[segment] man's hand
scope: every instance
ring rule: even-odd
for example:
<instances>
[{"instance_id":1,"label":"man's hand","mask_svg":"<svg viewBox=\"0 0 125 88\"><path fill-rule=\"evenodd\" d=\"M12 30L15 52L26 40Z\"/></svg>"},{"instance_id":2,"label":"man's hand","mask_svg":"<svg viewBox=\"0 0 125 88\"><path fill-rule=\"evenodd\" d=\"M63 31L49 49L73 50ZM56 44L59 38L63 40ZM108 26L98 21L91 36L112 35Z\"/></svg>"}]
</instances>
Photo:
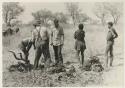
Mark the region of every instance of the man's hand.
<instances>
[{"instance_id":1,"label":"man's hand","mask_svg":"<svg viewBox=\"0 0 125 88\"><path fill-rule=\"evenodd\" d=\"M54 43L50 43L51 47L53 44Z\"/></svg>"},{"instance_id":2,"label":"man's hand","mask_svg":"<svg viewBox=\"0 0 125 88\"><path fill-rule=\"evenodd\" d=\"M29 52L27 50L25 54L28 56L29 56Z\"/></svg>"},{"instance_id":3,"label":"man's hand","mask_svg":"<svg viewBox=\"0 0 125 88\"><path fill-rule=\"evenodd\" d=\"M36 48L37 47L34 47L34 51Z\"/></svg>"}]
</instances>

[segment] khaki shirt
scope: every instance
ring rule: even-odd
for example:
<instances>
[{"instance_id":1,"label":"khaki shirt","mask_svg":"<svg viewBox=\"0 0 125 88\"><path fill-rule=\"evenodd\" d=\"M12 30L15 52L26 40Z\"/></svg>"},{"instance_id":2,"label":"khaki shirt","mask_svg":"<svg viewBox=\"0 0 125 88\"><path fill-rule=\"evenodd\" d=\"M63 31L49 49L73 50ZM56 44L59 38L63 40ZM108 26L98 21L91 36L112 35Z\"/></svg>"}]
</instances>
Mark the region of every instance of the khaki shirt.
<instances>
[{"instance_id":1,"label":"khaki shirt","mask_svg":"<svg viewBox=\"0 0 125 88\"><path fill-rule=\"evenodd\" d=\"M47 29L48 28L42 27L38 30L39 29L34 29L32 33L32 39L35 40L39 38L39 37L43 40L47 40L49 37L49 33L48 33ZM40 32L40 36L39 34Z\"/></svg>"},{"instance_id":2,"label":"khaki shirt","mask_svg":"<svg viewBox=\"0 0 125 88\"><path fill-rule=\"evenodd\" d=\"M42 27L38 30L39 29L34 29L32 33L32 40L36 43L37 42L41 42L45 41L49 42L46 40L49 40L49 34L46 27Z\"/></svg>"}]
</instances>

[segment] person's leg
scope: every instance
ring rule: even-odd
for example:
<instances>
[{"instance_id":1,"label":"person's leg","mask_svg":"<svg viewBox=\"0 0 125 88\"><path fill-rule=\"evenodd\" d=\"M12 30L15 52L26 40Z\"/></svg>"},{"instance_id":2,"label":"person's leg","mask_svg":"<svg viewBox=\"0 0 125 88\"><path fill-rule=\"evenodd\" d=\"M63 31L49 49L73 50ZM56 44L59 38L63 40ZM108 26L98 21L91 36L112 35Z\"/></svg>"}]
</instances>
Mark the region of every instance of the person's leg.
<instances>
[{"instance_id":1,"label":"person's leg","mask_svg":"<svg viewBox=\"0 0 125 88\"><path fill-rule=\"evenodd\" d=\"M107 43L105 54L106 60L105 65L107 69L108 66L108 53L110 49L110 45L108 44Z\"/></svg>"},{"instance_id":2,"label":"person's leg","mask_svg":"<svg viewBox=\"0 0 125 88\"><path fill-rule=\"evenodd\" d=\"M46 45L42 48L42 52L45 59L45 65L48 67L50 65L51 61L49 49L47 45Z\"/></svg>"},{"instance_id":3,"label":"person's leg","mask_svg":"<svg viewBox=\"0 0 125 88\"><path fill-rule=\"evenodd\" d=\"M58 46L58 56L59 64L63 65L63 61L62 52L62 45Z\"/></svg>"},{"instance_id":4,"label":"person's leg","mask_svg":"<svg viewBox=\"0 0 125 88\"><path fill-rule=\"evenodd\" d=\"M29 55L27 51L25 46L22 46L22 49L21 49L23 53L24 57L23 55L24 61L25 59L27 64L28 62L28 57Z\"/></svg>"},{"instance_id":5,"label":"person's leg","mask_svg":"<svg viewBox=\"0 0 125 88\"><path fill-rule=\"evenodd\" d=\"M53 48L55 56L55 64L59 63L58 62L58 47L57 46L53 46Z\"/></svg>"},{"instance_id":6,"label":"person's leg","mask_svg":"<svg viewBox=\"0 0 125 88\"><path fill-rule=\"evenodd\" d=\"M37 69L38 68L39 60L41 56L41 49L39 48L37 48L35 54L35 58L34 65L34 69Z\"/></svg>"},{"instance_id":7,"label":"person's leg","mask_svg":"<svg viewBox=\"0 0 125 88\"><path fill-rule=\"evenodd\" d=\"M83 67L84 64L84 50L82 48L81 53L81 63Z\"/></svg>"},{"instance_id":8,"label":"person's leg","mask_svg":"<svg viewBox=\"0 0 125 88\"><path fill-rule=\"evenodd\" d=\"M76 50L76 58L77 58L79 63L81 64L79 53L80 53L80 50Z\"/></svg>"},{"instance_id":9,"label":"person's leg","mask_svg":"<svg viewBox=\"0 0 125 88\"><path fill-rule=\"evenodd\" d=\"M26 61L26 65L28 62L28 58L29 54L27 53L23 54L26 55L24 57Z\"/></svg>"},{"instance_id":10,"label":"person's leg","mask_svg":"<svg viewBox=\"0 0 125 88\"><path fill-rule=\"evenodd\" d=\"M113 46L112 44L110 51L110 66L112 66L113 60Z\"/></svg>"},{"instance_id":11,"label":"person's leg","mask_svg":"<svg viewBox=\"0 0 125 88\"><path fill-rule=\"evenodd\" d=\"M47 53L47 57L49 62L52 63L50 52L49 48L49 44L48 43L46 51Z\"/></svg>"}]
</instances>

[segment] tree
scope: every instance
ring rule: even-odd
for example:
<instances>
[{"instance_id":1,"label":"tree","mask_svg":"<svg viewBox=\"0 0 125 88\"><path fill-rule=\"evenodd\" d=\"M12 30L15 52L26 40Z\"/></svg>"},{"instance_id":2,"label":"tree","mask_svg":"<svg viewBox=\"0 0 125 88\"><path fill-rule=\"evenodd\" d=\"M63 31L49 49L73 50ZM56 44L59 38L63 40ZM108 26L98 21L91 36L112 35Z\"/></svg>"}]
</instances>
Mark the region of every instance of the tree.
<instances>
[{"instance_id":1,"label":"tree","mask_svg":"<svg viewBox=\"0 0 125 88\"><path fill-rule=\"evenodd\" d=\"M80 23L88 21L90 19L88 15L84 13L80 13L76 15L77 22Z\"/></svg>"},{"instance_id":2,"label":"tree","mask_svg":"<svg viewBox=\"0 0 125 88\"><path fill-rule=\"evenodd\" d=\"M115 24L117 24L118 21L122 13L122 10L123 12L121 5L122 7L121 3L104 3L104 7L112 17Z\"/></svg>"},{"instance_id":3,"label":"tree","mask_svg":"<svg viewBox=\"0 0 125 88\"><path fill-rule=\"evenodd\" d=\"M4 16L2 16L5 24L10 23L10 22L12 19L16 19L24 10L22 6L20 6L18 2L4 2L2 6L3 14L2 15Z\"/></svg>"},{"instance_id":4,"label":"tree","mask_svg":"<svg viewBox=\"0 0 125 88\"><path fill-rule=\"evenodd\" d=\"M52 12L46 9L42 9L36 12L32 13L32 17L33 16L35 20L40 20L42 24L47 25L48 21L53 19L53 15Z\"/></svg>"},{"instance_id":5,"label":"tree","mask_svg":"<svg viewBox=\"0 0 125 88\"><path fill-rule=\"evenodd\" d=\"M78 13L82 11L79 9L78 3L66 3L66 7L67 11L71 17L73 21L74 26L76 23L76 18L77 14L80 14Z\"/></svg>"},{"instance_id":6,"label":"tree","mask_svg":"<svg viewBox=\"0 0 125 88\"><path fill-rule=\"evenodd\" d=\"M94 11L94 15L95 13L96 17L100 19L103 26L105 23L105 18L107 14L107 10L105 8L103 4L105 3L96 3L95 6Z\"/></svg>"},{"instance_id":7,"label":"tree","mask_svg":"<svg viewBox=\"0 0 125 88\"><path fill-rule=\"evenodd\" d=\"M54 14L54 18L56 18L62 23L67 23L68 17L67 19L67 15L66 15L61 12L58 12Z\"/></svg>"}]
</instances>

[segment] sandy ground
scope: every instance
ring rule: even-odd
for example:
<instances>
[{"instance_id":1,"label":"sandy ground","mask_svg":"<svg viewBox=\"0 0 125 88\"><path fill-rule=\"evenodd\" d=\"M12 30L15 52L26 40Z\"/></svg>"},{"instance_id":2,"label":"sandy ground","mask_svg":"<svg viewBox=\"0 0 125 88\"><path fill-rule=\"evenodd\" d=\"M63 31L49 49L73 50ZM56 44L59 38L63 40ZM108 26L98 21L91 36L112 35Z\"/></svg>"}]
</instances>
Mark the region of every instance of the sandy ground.
<instances>
[{"instance_id":1,"label":"sandy ground","mask_svg":"<svg viewBox=\"0 0 125 88\"><path fill-rule=\"evenodd\" d=\"M103 75L104 79L104 83L103 81L104 84L102 84L108 86L112 87L110 86L119 87L123 87L124 81L124 76L123 78L124 72L123 63L123 59L121 60L115 60L114 62L114 66L108 69L110 70L106 72L105 71Z\"/></svg>"}]
</instances>

